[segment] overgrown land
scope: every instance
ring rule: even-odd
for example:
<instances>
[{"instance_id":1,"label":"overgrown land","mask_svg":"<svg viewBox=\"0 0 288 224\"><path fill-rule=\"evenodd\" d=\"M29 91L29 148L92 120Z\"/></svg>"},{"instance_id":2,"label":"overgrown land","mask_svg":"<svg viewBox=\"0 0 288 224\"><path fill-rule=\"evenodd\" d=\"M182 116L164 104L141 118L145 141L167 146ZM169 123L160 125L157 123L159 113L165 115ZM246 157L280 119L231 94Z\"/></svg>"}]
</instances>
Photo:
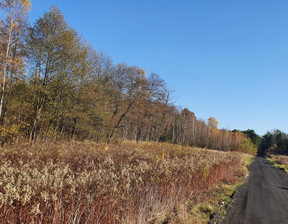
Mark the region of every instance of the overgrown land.
<instances>
[{"instance_id":1,"label":"overgrown land","mask_svg":"<svg viewBox=\"0 0 288 224\"><path fill-rule=\"evenodd\" d=\"M217 205L230 196L234 188L229 186L238 182L245 172L243 168L243 159L248 157L238 152L223 152L204 149L187 147L165 143L141 142L137 143L128 141L124 145L114 144L105 144L90 142L67 141L54 143L45 141L32 144L11 145L0 149L0 217L1 223L155 223L204 223L208 221L210 215L217 210Z\"/></svg>"},{"instance_id":2,"label":"overgrown land","mask_svg":"<svg viewBox=\"0 0 288 224\"><path fill-rule=\"evenodd\" d=\"M0 144L0 223L201 223L209 220L209 216L215 212L217 203L232 193L235 184L242 178L245 172L243 166L247 153L256 154L261 138L252 130L243 131L218 129L218 122L214 117L210 117L207 122L196 117L192 111L173 105L173 97L164 80L154 73L149 74L142 68L121 63L113 64L110 58L100 51L93 49L72 27L67 24L62 13L54 6L33 24L28 23L30 4L29 0L2 0L0 7L1 14L0 21Z\"/></svg>"}]
</instances>

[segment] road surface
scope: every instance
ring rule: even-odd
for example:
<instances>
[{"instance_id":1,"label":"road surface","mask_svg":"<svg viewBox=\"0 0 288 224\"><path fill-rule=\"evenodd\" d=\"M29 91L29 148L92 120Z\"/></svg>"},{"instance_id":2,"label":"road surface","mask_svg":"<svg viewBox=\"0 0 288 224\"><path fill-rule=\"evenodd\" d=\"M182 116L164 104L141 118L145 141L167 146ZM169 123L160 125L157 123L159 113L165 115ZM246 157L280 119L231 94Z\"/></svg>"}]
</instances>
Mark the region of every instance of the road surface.
<instances>
[{"instance_id":1,"label":"road surface","mask_svg":"<svg viewBox=\"0 0 288 224\"><path fill-rule=\"evenodd\" d=\"M246 184L240 187L238 193L237 191L231 204L228 208L227 215L222 224L260 224L273 224L288 223L288 175L282 170L272 167L266 159L262 157L256 157L249 167L250 172L250 176Z\"/></svg>"}]
</instances>

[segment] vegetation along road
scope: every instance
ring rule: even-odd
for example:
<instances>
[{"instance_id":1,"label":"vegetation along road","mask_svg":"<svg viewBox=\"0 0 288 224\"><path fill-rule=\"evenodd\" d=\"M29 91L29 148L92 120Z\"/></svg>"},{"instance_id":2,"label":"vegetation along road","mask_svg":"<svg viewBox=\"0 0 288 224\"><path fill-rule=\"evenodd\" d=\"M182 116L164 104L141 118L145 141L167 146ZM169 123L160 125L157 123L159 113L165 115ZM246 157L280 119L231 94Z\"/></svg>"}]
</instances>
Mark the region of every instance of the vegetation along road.
<instances>
[{"instance_id":1,"label":"vegetation along road","mask_svg":"<svg viewBox=\"0 0 288 224\"><path fill-rule=\"evenodd\" d=\"M255 224L259 223L263 224L268 223L270 224L275 223L288 223L288 175L281 170L273 167L271 165L264 157L257 157L249 168L251 174L247 183L242 186L236 194L234 200L228 209L228 213L226 218L223 223L236 223Z\"/></svg>"}]
</instances>

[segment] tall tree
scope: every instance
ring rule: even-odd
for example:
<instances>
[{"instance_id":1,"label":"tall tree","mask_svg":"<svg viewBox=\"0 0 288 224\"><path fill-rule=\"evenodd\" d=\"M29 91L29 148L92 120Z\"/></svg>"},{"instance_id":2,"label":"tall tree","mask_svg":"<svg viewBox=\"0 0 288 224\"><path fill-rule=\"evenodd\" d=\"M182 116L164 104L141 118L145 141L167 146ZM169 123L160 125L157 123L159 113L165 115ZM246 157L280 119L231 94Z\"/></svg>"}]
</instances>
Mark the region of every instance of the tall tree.
<instances>
[{"instance_id":1,"label":"tall tree","mask_svg":"<svg viewBox=\"0 0 288 224\"><path fill-rule=\"evenodd\" d=\"M218 127L218 120L217 122L216 118L212 117L209 117L208 122L208 126L214 129L217 129Z\"/></svg>"},{"instance_id":2,"label":"tall tree","mask_svg":"<svg viewBox=\"0 0 288 224\"><path fill-rule=\"evenodd\" d=\"M263 136L260 146L260 147L258 151L258 154L262 156L266 154L267 152L267 150L271 149L275 144L276 142L275 137L272 133L268 132Z\"/></svg>"},{"instance_id":3,"label":"tall tree","mask_svg":"<svg viewBox=\"0 0 288 224\"><path fill-rule=\"evenodd\" d=\"M75 31L67 25L63 15L57 7L52 7L49 12L44 14L43 17L37 20L32 28L29 29L28 43L30 82L33 87L34 96L33 100L34 114L31 121L30 140L35 139L41 117L44 109L50 109L49 114L47 117L48 126L54 125L54 128L58 131L62 131L65 125L71 121L72 107L71 103L75 102L75 93L76 83L82 79L80 74L83 67L81 64L86 62L80 59L86 56L82 51L80 39Z\"/></svg>"},{"instance_id":4,"label":"tall tree","mask_svg":"<svg viewBox=\"0 0 288 224\"><path fill-rule=\"evenodd\" d=\"M262 140L260 136L256 134L254 130L249 129L241 132L247 135L247 137L249 137L253 143L254 144L258 147L257 148L260 146L261 140Z\"/></svg>"},{"instance_id":5,"label":"tall tree","mask_svg":"<svg viewBox=\"0 0 288 224\"><path fill-rule=\"evenodd\" d=\"M147 93L147 83L146 72L141 68L134 66L128 66L125 64L118 64L115 68L113 72L113 76L111 77L111 81L113 88L111 92L112 94L111 102L112 106L112 113L108 131L107 134L107 143L109 143L113 137L117 129L119 129L122 121L130 112L136 108L143 98Z\"/></svg>"},{"instance_id":6,"label":"tall tree","mask_svg":"<svg viewBox=\"0 0 288 224\"><path fill-rule=\"evenodd\" d=\"M1 22L1 51L5 53L0 56L3 63L1 66L2 76L2 81L0 105L0 120L3 122L5 100L7 92L7 81L10 73L10 79L16 73L23 69L24 65L24 61L21 57L23 52L24 33L26 28L27 23L27 13L30 8L30 0L3 0L0 4L1 9L4 13L4 18Z\"/></svg>"}]
</instances>

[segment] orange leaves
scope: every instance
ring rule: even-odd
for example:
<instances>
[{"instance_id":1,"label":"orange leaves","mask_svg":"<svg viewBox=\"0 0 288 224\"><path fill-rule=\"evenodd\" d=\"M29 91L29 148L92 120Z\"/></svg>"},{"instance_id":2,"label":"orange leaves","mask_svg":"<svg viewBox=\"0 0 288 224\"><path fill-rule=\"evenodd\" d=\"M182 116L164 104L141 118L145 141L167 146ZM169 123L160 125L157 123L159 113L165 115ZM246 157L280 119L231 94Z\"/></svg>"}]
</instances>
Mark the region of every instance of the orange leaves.
<instances>
[{"instance_id":1,"label":"orange leaves","mask_svg":"<svg viewBox=\"0 0 288 224\"><path fill-rule=\"evenodd\" d=\"M10 10L16 10L14 11L21 9L23 14L25 14L29 11L31 7L31 3L30 0L2 0L1 4L0 2L0 7L5 10L5 9Z\"/></svg>"},{"instance_id":2,"label":"orange leaves","mask_svg":"<svg viewBox=\"0 0 288 224\"><path fill-rule=\"evenodd\" d=\"M216 118L212 117L209 117L208 122L208 126L214 129L217 129L218 127L218 120L217 122Z\"/></svg>"},{"instance_id":3,"label":"orange leaves","mask_svg":"<svg viewBox=\"0 0 288 224\"><path fill-rule=\"evenodd\" d=\"M30 9L31 7L31 2L28 0L21 0L22 4L22 10L25 15Z\"/></svg>"}]
</instances>

